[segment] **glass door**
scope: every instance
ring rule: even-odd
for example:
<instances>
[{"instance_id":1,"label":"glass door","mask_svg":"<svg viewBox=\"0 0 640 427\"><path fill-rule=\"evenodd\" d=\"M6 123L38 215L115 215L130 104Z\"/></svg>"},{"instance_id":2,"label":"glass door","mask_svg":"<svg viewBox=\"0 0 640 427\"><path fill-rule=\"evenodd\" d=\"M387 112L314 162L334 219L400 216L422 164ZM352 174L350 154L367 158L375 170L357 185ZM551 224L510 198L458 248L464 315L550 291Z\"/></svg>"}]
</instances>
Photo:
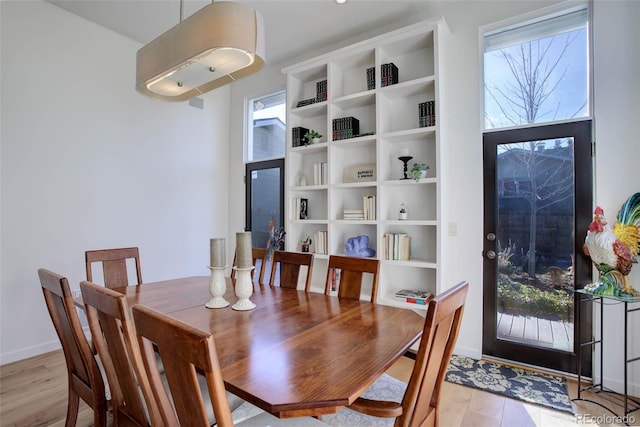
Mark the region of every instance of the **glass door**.
<instances>
[{"instance_id":1,"label":"glass door","mask_svg":"<svg viewBox=\"0 0 640 427\"><path fill-rule=\"evenodd\" d=\"M284 223L284 159L277 159L267 161L248 163L246 167L246 230L252 232L252 243L254 247L266 248L272 228L279 229Z\"/></svg>"},{"instance_id":2,"label":"glass door","mask_svg":"<svg viewBox=\"0 0 640 427\"><path fill-rule=\"evenodd\" d=\"M578 341L576 334L573 290L582 287L590 281L591 265L582 252L582 246L591 217L592 198L591 147L591 121L585 121L492 132L484 134L485 205L484 248L484 315L483 353L494 356L567 372L576 372L576 344L588 340L591 325L581 325L586 337ZM590 361L584 360L583 366L590 366Z\"/></svg>"}]
</instances>

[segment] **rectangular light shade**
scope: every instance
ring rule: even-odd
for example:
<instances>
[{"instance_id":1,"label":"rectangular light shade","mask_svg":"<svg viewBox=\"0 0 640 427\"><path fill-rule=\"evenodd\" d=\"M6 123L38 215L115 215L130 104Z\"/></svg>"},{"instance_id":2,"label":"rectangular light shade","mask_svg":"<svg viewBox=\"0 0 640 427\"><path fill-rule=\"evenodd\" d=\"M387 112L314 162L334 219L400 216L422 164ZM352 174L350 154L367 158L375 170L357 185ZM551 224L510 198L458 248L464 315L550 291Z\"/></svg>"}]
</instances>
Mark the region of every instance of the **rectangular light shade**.
<instances>
[{"instance_id":1,"label":"rectangular light shade","mask_svg":"<svg viewBox=\"0 0 640 427\"><path fill-rule=\"evenodd\" d=\"M263 68L265 61L264 29L262 17L257 11L245 5L231 2L215 2L201 9L137 51L136 84L136 91L149 97L171 101L183 101L229 83L240 78L258 71Z\"/></svg>"}]
</instances>

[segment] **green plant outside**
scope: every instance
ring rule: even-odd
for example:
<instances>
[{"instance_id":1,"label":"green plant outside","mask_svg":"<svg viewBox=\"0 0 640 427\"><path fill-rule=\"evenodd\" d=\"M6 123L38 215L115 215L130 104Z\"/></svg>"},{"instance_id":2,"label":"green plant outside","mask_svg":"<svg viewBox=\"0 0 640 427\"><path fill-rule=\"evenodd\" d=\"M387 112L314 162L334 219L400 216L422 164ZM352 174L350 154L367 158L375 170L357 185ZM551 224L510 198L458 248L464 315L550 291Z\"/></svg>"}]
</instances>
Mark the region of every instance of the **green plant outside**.
<instances>
[{"instance_id":1,"label":"green plant outside","mask_svg":"<svg viewBox=\"0 0 640 427\"><path fill-rule=\"evenodd\" d=\"M573 296L562 290L542 290L530 285L517 282L511 282L499 276L497 288L497 295L499 304L498 311L509 313L527 315L543 318L548 318L569 321L573 318Z\"/></svg>"}]
</instances>

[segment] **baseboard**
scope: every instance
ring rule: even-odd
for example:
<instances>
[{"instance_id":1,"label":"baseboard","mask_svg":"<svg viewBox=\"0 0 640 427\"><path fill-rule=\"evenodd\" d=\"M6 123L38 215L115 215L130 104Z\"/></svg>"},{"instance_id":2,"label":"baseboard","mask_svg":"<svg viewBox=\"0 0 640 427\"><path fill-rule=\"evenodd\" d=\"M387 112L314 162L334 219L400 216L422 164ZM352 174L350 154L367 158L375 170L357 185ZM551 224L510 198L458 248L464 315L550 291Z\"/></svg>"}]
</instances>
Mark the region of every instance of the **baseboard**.
<instances>
[{"instance_id":1,"label":"baseboard","mask_svg":"<svg viewBox=\"0 0 640 427\"><path fill-rule=\"evenodd\" d=\"M45 353L60 349L61 347L60 341L56 339L56 340L30 347L18 350L13 352L5 353L0 354L0 365L3 365L25 359Z\"/></svg>"},{"instance_id":2,"label":"baseboard","mask_svg":"<svg viewBox=\"0 0 640 427\"><path fill-rule=\"evenodd\" d=\"M0 366L32 357L60 349L61 345L59 340L56 339L51 341L34 346L7 353L0 353ZM88 326L83 326L83 331L87 339L91 340L91 334Z\"/></svg>"}]
</instances>

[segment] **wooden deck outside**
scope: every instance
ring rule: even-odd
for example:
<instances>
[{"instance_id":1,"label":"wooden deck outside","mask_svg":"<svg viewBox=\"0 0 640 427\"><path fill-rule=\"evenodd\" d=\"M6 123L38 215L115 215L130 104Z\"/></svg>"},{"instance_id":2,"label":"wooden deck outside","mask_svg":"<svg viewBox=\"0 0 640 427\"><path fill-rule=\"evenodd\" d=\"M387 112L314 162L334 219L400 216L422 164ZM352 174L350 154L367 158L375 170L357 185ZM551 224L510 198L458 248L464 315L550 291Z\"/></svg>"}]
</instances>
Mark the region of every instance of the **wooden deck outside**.
<instances>
[{"instance_id":1,"label":"wooden deck outside","mask_svg":"<svg viewBox=\"0 0 640 427\"><path fill-rule=\"evenodd\" d=\"M567 351L573 351L573 322L557 321L530 316L501 313L497 313L498 324L497 329L498 338Z\"/></svg>"}]
</instances>

